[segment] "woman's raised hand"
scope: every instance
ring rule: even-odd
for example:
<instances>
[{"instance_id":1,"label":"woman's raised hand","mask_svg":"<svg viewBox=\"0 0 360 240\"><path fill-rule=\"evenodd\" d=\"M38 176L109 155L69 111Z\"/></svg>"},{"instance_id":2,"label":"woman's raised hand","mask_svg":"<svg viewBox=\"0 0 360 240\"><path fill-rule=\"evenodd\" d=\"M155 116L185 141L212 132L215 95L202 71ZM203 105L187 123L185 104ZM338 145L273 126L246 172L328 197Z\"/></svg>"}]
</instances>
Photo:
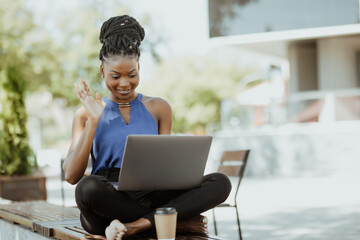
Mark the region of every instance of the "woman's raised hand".
<instances>
[{"instance_id":1,"label":"woman's raised hand","mask_svg":"<svg viewBox=\"0 0 360 240\"><path fill-rule=\"evenodd\" d=\"M80 79L80 84L79 86L74 83L75 88L75 92L77 97L83 105L87 113L88 117L88 119L92 120L97 121L99 120L103 112L104 107L99 93L97 91L96 95L96 99L93 97L87 83L84 80Z\"/></svg>"}]
</instances>

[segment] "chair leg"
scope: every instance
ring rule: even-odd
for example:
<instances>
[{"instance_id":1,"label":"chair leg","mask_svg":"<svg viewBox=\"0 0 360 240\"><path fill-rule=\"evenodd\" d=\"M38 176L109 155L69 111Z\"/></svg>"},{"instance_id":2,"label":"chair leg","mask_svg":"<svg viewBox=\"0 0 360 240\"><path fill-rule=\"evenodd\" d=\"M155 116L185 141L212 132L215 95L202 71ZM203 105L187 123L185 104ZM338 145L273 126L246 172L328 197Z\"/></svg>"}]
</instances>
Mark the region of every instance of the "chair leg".
<instances>
[{"instance_id":1,"label":"chair leg","mask_svg":"<svg viewBox=\"0 0 360 240\"><path fill-rule=\"evenodd\" d=\"M242 236L240 224L239 215L237 205L235 205L236 213L237 217L237 221L239 234L239 239L242 240Z\"/></svg>"},{"instance_id":2,"label":"chair leg","mask_svg":"<svg viewBox=\"0 0 360 240\"><path fill-rule=\"evenodd\" d=\"M213 216L213 220L215 233L216 237L218 235L216 223L215 214L214 207L212 210Z\"/></svg>"},{"instance_id":3,"label":"chair leg","mask_svg":"<svg viewBox=\"0 0 360 240\"><path fill-rule=\"evenodd\" d=\"M64 207L65 205L65 195L64 190L63 181L61 181L61 189L62 203Z\"/></svg>"}]
</instances>

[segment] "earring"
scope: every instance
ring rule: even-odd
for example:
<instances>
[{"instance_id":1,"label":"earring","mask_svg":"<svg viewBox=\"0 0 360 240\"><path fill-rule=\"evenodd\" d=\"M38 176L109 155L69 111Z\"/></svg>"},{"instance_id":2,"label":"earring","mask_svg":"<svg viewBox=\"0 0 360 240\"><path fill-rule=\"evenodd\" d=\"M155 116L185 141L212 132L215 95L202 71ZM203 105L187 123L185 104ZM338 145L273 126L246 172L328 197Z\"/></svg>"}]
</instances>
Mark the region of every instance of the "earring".
<instances>
[{"instance_id":1,"label":"earring","mask_svg":"<svg viewBox=\"0 0 360 240\"><path fill-rule=\"evenodd\" d=\"M107 87L104 79L102 79L101 82L101 86L105 89L107 89Z\"/></svg>"}]
</instances>

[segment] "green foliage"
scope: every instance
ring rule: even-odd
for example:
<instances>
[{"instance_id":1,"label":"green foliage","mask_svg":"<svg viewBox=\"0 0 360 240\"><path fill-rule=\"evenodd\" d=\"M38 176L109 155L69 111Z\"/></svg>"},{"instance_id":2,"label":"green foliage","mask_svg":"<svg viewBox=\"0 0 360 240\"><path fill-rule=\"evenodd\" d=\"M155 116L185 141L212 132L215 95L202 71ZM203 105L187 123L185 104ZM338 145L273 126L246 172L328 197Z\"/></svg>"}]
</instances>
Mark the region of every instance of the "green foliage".
<instances>
[{"instance_id":1,"label":"green foliage","mask_svg":"<svg viewBox=\"0 0 360 240\"><path fill-rule=\"evenodd\" d=\"M237 65L229 63L225 64L216 60L214 56L191 57L187 56L168 60L161 63L157 72L152 80L144 84L143 89L144 93L154 96L162 97L169 101L173 109L173 131L176 133L195 132L204 133L207 124L212 123L220 122L220 104L223 99L235 97L238 84L244 75L249 73L250 69L240 69Z\"/></svg>"},{"instance_id":2,"label":"green foliage","mask_svg":"<svg viewBox=\"0 0 360 240\"><path fill-rule=\"evenodd\" d=\"M20 72L15 67L6 67L0 73L0 91L1 89L0 104L1 108L0 115L0 174L3 175L28 174L36 165L35 157L28 143L27 136L27 130L26 126L27 116L24 100L25 82Z\"/></svg>"},{"instance_id":3,"label":"green foliage","mask_svg":"<svg viewBox=\"0 0 360 240\"><path fill-rule=\"evenodd\" d=\"M31 39L32 37L31 32L34 28L33 17L31 12L23 6L24 2L20 0L8 1L4 0L0 0L0 60L0 70L4 69L7 66L22 66L18 69L24 77L33 80L34 78L34 74L33 67L30 60L32 59L32 50L33 48Z\"/></svg>"},{"instance_id":4,"label":"green foliage","mask_svg":"<svg viewBox=\"0 0 360 240\"><path fill-rule=\"evenodd\" d=\"M100 63L98 56L100 48L99 35L100 28L103 22L114 15L131 14L123 1L115 0L99 1L101 0L73 1L69 4L57 1L51 4L57 5L48 12L34 8L38 1L32 0L0 0L0 72L5 70L9 66L16 66L16 71L25 81L27 94L50 92L53 99L60 98L64 100L66 107L73 106L80 104L73 91L73 83L82 78L88 82L94 94L97 90L103 97L107 91L103 86L99 71ZM154 31L147 36L142 44L142 53L150 52L156 60L160 60L155 50L156 46L162 41L162 31ZM47 142L51 139L68 141L69 137L63 135L57 128L57 134L52 134L52 138L47 137L50 133L41 134L42 146L47 146ZM135 17L142 23L148 34L154 28L149 15L145 15ZM53 123L42 118L43 116L35 115L40 120L41 128L54 127ZM2 124L0 130L1 147L4 143L5 132ZM0 153L1 157L10 149L1 148ZM6 165L5 160L1 160L1 171ZM4 97L3 90L0 93L0 97ZM37 114L38 110L33 112L28 114ZM5 172L15 172L10 169ZM68 4L72 7L67 8ZM11 152L6 154L10 156Z\"/></svg>"},{"instance_id":5,"label":"green foliage","mask_svg":"<svg viewBox=\"0 0 360 240\"><path fill-rule=\"evenodd\" d=\"M24 7L24 2L20 0L8 1L0 0L0 59L0 136L0 175L5 175L26 174L31 172L32 168L36 166L36 161L31 149L28 144L26 124L27 116L24 101L25 86L26 86L24 78L32 80L37 78L31 63L33 46L31 39L31 32L34 28L33 17L31 12ZM18 66L17 68L8 66Z\"/></svg>"},{"instance_id":6,"label":"green foliage","mask_svg":"<svg viewBox=\"0 0 360 240\"><path fill-rule=\"evenodd\" d=\"M74 88L73 83L81 77L88 82L94 94L98 91L102 97L107 94L107 89L103 87L100 72L99 52L101 47L99 40L99 34L102 23L110 17L116 15L131 14L130 10L122 3L115 0L107 1L105 5L102 1L93 0L84 2L81 5L82 10L74 9L62 15L57 21L58 29L67 29L58 33L60 37L53 40L57 46L56 51L52 53L55 57L53 66L44 65L42 69L53 69L51 78L50 91L54 97L60 97L67 100L69 105L76 105L80 103L73 91ZM149 51L156 60L160 58L155 52L156 46L162 41L155 32L151 38L147 36L141 46L143 51ZM148 14L140 17L136 17L146 29L151 29L151 20Z\"/></svg>"},{"instance_id":7,"label":"green foliage","mask_svg":"<svg viewBox=\"0 0 360 240\"><path fill-rule=\"evenodd\" d=\"M246 89L248 89L256 86L264 82L264 79L259 79L252 81L246 84Z\"/></svg>"},{"instance_id":8,"label":"green foliage","mask_svg":"<svg viewBox=\"0 0 360 240\"><path fill-rule=\"evenodd\" d=\"M101 45L98 38L101 24L111 16L125 14L131 14L128 8L118 0L101 1L97 0L91 0L76 3L77 7L65 10L60 8L57 15L39 15L36 22L33 13L27 6L32 4L22 0L14 0L10 1L0 0L0 70L7 66L22 66L18 69L24 77L28 92L48 91L55 97L66 99L68 105L75 105L80 104L73 91L73 83L82 78L86 80L94 92L98 91L103 96L107 90L103 88L99 71L100 63L98 56ZM146 37L142 45L142 49L151 53L155 59L160 60L154 48L163 40L155 31L150 38ZM147 15L137 17L146 29L151 31L152 27L151 18Z\"/></svg>"}]
</instances>

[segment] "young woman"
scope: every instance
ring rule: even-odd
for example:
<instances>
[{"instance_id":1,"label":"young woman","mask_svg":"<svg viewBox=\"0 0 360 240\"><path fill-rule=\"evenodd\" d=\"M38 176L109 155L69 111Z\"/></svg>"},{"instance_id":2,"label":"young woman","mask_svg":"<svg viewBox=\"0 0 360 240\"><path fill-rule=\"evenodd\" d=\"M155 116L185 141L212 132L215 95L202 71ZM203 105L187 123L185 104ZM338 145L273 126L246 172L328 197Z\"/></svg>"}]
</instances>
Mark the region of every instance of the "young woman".
<instances>
[{"instance_id":1,"label":"young woman","mask_svg":"<svg viewBox=\"0 0 360 240\"><path fill-rule=\"evenodd\" d=\"M178 213L178 231L193 231L206 234L206 219L199 214L226 200L231 189L231 185L228 178L224 175L215 173L204 176L201 186L193 189L168 191L117 191L108 181L117 181L121 165L126 137L130 134L171 134L172 122L172 109L168 102L161 98L145 96L135 91L140 81L139 70L140 45L145 35L144 30L134 17L124 15L110 18L102 24L99 40L102 44L99 56L101 62L100 72L109 91L107 96L101 99L99 92L94 99L86 82L80 79L80 86L75 84L75 93L83 106L77 111L73 120L72 142L63 166L66 179L70 184L76 184L76 202L81 212L80 220L84 229L92 234L105 235L107 239L120 239L154 227L154 213L156 208L169 206L175 207ZM90 154L92 159L92 171L90 176L83 177Z\"/></svg>"}]
</instances>

